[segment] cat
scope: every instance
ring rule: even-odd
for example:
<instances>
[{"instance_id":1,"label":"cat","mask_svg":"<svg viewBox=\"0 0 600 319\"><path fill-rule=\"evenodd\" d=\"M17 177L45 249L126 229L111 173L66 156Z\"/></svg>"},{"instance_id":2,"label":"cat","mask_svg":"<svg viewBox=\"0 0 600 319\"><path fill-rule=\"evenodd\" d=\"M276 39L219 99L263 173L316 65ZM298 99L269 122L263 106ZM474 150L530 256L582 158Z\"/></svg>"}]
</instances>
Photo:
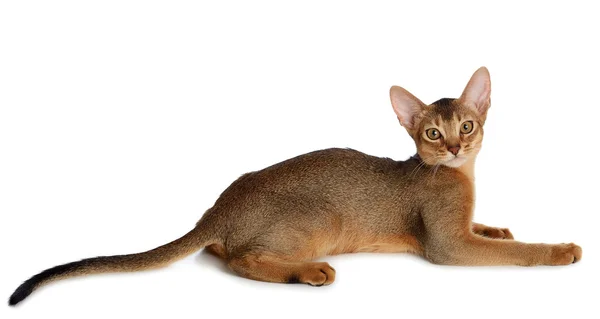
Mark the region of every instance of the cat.
<instances>
[{"instance_id":1,"label":"cat","mask_svg":"<svg viewBox=\"0 0 600 319\"><path fill-rule=\"evenodd\" d=\"M490 105L491 82L488 70L482 66L472 76L460 97L456 99L444 98L427 105L401 87L393 86L390 91L391 102L397 118L416 144L417 154L404 161L375 157L350 149L326 149L302 155L255 172L244 174L226 189L190 232L175 241L143 253L91 258L54 267L37 274L19 286L9 299L9 305L16 305L39 287L52 281L85 274L137 271L162 267L206 247L208 251L224 260L232 271L243 277L261 281L285 283L303 283L315 286L329 285L334 282L336 271L326 262L313 262L318 257L352 252L412 253L420 255L435 264L454 265L565 265L580 261L582 249L574 244L527 244L514 240L511 232L505 228L490 227L472 222L474 202L474 163L482 144L483 128Z\"/></svg>"}]
</instances>

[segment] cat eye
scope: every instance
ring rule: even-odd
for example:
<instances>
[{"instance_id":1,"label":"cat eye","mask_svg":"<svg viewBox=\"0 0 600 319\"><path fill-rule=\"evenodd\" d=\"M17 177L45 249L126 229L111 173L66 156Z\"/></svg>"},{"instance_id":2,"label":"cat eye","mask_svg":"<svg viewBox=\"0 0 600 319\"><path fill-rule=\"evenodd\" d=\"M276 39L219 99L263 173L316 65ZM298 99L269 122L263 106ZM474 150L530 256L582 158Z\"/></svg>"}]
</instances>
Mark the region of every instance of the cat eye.
<instances>
[{"instance_id":1,"label":"cat eye","mask_svg":"<svg viewBox=\"0 0 600 319\"><path fill-rule=\"evenodd\" d=\"M427 130L426 129L426 134L428 138L432 140L436 140L440 138L441 137L441 133L436 129L435 128L431 128Z\"/></svg>"},{"instance_id":2,"label":"cat eye","mask_svg":"<svg viewBox=\"0 0 600 319\"><path fill-rule=\"evenodd\" d=\"M471 121L467 121L463 123L462 122L460 130L462 134L468 134L472 132L473 128L473 122Z\"/></svg>"}]
</instances>

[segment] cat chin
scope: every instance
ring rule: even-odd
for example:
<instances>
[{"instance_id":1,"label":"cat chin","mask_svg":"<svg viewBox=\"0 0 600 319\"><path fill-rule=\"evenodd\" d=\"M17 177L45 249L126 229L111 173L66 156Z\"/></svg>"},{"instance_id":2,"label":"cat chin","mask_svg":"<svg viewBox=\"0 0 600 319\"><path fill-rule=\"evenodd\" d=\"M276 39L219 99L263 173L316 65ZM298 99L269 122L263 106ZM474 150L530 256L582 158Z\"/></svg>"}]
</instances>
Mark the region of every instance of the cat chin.
<instances>
[{"instance_id":1,"label":"cat chin","mask_svg":"<svg viewBox=\"0 0 600 319\"><path fill-rule=\"evenodd\" d=\"M452 159L441 164L452 168L457 168L464 164L467 160L467 158L465 157L456 157Z\"/></svg>"}]
</instances>

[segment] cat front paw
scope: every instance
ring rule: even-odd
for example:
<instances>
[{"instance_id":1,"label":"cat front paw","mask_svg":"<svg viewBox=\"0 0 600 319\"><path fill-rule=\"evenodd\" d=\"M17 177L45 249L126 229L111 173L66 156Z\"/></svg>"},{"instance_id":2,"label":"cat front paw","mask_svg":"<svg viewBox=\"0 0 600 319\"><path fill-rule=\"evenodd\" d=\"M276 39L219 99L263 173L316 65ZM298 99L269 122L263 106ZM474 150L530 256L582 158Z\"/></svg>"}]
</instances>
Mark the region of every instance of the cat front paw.
<instances>
[{"instance_id":1,"label":"cat front paw","mask_svg":"<svg viewBox=\"0 0 600 319\"><path fill-rule=\"evenodd\" d=\"M567 265L578 262L582 257L582 249L578 246L573 243L563 244L553 245L551 251L551 255L549 265Z\"/></svg>"},{"instance_id":2,"label":"cat front paw","mask_svg":"<svg viewBox=\"0 0 600 319\"><path fill-rule=\"evenodd\" d=\"M482 229L479 234L482 236L495 239L505 239L512 240L515 238L514 237L508 228L501 228L487 227L489 228Z\"/></svg>"}]
</instances>

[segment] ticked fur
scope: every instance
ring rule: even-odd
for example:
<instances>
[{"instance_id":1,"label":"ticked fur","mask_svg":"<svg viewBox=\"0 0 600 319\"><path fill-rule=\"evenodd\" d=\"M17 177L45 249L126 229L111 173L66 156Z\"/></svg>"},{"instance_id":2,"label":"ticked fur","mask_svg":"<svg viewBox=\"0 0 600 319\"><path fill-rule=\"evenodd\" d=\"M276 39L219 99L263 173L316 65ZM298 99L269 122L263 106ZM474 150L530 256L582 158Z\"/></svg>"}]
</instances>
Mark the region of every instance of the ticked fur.
<instances>
[{"instance_id":1,"label":"ticked fur","mask_svg":"<svg viewBox=\"0 0 600 319\"><path fill-rule=\"evenodd\" d=\"M10 306L19 303L38 287L54 280L93 273L143 270L164 266L204 247L224 260L232 270L243 277L270 282L303 283L317 286L331 284L335 279L335 271L328 263L311 261L322 256L358 252L415 253L437 264L468 265L565 265L581 260L581 248L573 244L527 244L513 240L513 236L508 229L491 227L472 222L474 202L474 163L483 139L483 128L490 104L491 83L487 69L481 68L475 72L459 99L445 99L426 105L403 88L392 87L390 94L395 113L417 145L417 154L404 162L375 157L350 149L328 149L301 155L258 171L245 174L230 185L204 215L193 230L178 240L144 253L92 258L51 268L24 282L9 299Z\"/></svg>"}]
</instances>

